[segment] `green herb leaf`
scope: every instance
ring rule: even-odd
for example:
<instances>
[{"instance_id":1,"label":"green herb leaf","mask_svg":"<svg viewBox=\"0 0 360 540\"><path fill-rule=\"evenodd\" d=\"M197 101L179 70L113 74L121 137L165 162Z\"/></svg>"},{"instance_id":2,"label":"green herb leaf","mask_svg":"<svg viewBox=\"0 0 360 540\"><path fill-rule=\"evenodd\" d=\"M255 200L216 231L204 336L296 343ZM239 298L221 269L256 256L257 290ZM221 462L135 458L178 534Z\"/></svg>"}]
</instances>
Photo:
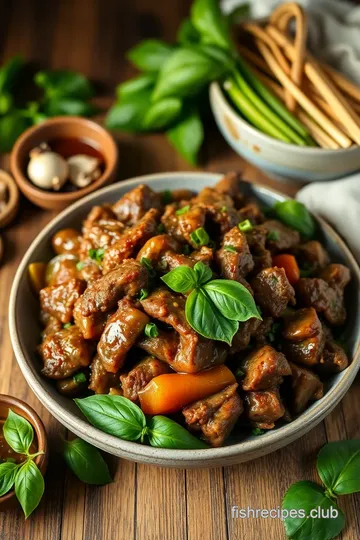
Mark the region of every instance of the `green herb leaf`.
<instances>
[{"instance_id":1,"label":"green herb leaf","mask_svg":"<svg viewBox=\"0 0 360 540\"><path fill-rule=\"evenodd\" d=\"M96 249L90 249L88 253L90 258L93 260L95 260L99 265L103 260L104 256L104 252L105 252L104 248L100 248Z\"/></svg>"},{"instance_id":2,"label":"green herb leaf","mask_svg":"<svg viewBox=\"0 0 360 540\"><path fill-rule=\"evenodd\" d=\"M159 333L159 331L155 323L147 323L145 327L144 332L147 337L154 338L158 337Z\"/></svg>"},{"instance_id":3,"label":"green herb leaf","mask_svg":"<svg viewBox=\"0 0 360 540\"><path fill-rule=\"evenodd\" d=\"M134 78L124 82L117 86L116 91L117 98L120 100L132 98L134 94L140 93L144 90L151 90L154 85L157 77L153 74L146 73Z\"/></svg>"},{"instance_id":4,"label":"green herb leaf","mask_svg":"<svg viewBox=\"0 0 360 540\"><path fill-rule=\"evenodd\" d=\"M308 210L303 204L293 199L289 199L275 204L274 209L277 218L286 225L298 231L307 238L311 238L314 236L316 228L315 222Z\"/></svg>"},{"instance_id":5,"label":"green herb leaf","mask_svg":"<svg viewBox=\"0 0 360 540\"><path fill-rule=\"evenodd\" d=\"M253 225L251 223L249 219L247 219L238 224L238 227L241 232L247 232L253 229Z\"/></svg>"},{"instance_id":6,"label":"green herb leaf","mask_svg":"<svg viewBox=\"0 0 360 540\"><path fill-rule=\"evenodd\" d=\"M186 301L185 310L186 318L188 322L194 330L205 338L223 341L231 345L232 339L238 329L239 325L237 321L230 320L224 317L211 301L203 290L199 289L191 292Z\"/></svg>"},{"instance_id":7,"label":"green herb leaf","mask_svg":"<svg viewBox=\"0 0 360 540\"><path fill-rule=\"evenodd\" d=\"M206 245L209 243L210 239L209 235L203 227L200 227L194 231L190 234L190 238L193 243L198 247Z\"/></svg>"},{"instance_id":8,"label":"green herb leaf","mask_svg":"<svg viewBox=\"0 0 360 540\"><path fill-rule=\"evenodd\" d=\"M211 81L221 76L225 69L225 67L211 58L200 50L188 47L182 47L174 51L167 60L160 71L153 95L153 100L156 101L171 96L181 98L197 94Z\"/></svg>"},{"instance_id":9,"label":"green herb leaf","mask_svg":"<svg viewBox=\"0 0 360 540\"><path fill-rule=\"evenodd\" d=\"M140 291L139 300L141 301L146 299L149 295L149 293L147 289L141 289Z\"/></svg>"},{"instance_id":10,"label":"green herb leaf","mask_svg":"<svg viewBox=\"0 0 360 540\"><path fill-rule=\"evenodd\" d=\"M190 208L190 205L187 205L175 211L176 215L182 215L188 212Z\"/></svg>"},{"instance_id":11,"label":"green herb leaf","mask_svg":"<svg viewBox=\"0 0 360 540\"><path fill-rule=\"evenodd\" d=\"M26 419L9 409L8 415L3 427L4 436L8 444L15 452L23 454L28 454L31 445L34 437L34 431L32 425Z\"/></svg>"},{"instance_id":12,"label":"green herb leaf","mask_svg":"<svg viewBox=\"0 0 360 540\"><path fill-rule=\"evenodd\" d=\"M130 61L138 68L143 71L156 72L160 70L173 51L173 47L162 41L150 39L151 40L145 40L140 43L129 51L127 55Z\"/></svg>"},{"instance_id":13,"label":"green herb leaf","mask_svg":"<svg viewBox=\"0 0 360 540\"><path fill-rule=\"evenodd\" d=\"M86 398L74 400L77 405L89 421L94 426L107 433L126 440L135 441L141 438L143 430L146 425L145 415L140 408L129 400L121 396L111 395L94 395Z\"/></svg>"},{"instance_id":14,"label":"green herb leaf","mask_svg":"<svg viewBox=\"0 0 360 540\"><path fill-rule=\"evenodd\" d=\"M204 285L204 289L207 295L211 300L222 315L230 320L244 322L253 317L258 319L262 319L258 311L253 297L246 287L236 281L219 279L218 280L214 280Z\"/></svg>"},{"instance_id":15,"label":"green herb leaf","mask_svg":"<svg viewBox=\"0 0 360 540\"><path fill-rule=\"evenodd\" d=\"M0 464L0 498L4 495L9 491L10 491L14 484L18 466L16 463L8 462Z\"/></svg>"},{"instance_id":16,"label":"green herb leaf","mask_svg":"<svg viewBox=\"0 0 360 540\"><path fill-rule=\"evenodd\" d=\"M173 196L171 190L164 190L162 193L162 203L163 205L167 205L173 202Z\"/></svg>"},{"instance_id":17,"label":"green herb leaf","mask_svg":"<svg viewBox=\"0 0 360 540\"><path fill-rule=\"evenodd\" d=\"M15 80L24 64L24 60L20 56L16 56L12 58L0 68L0 93L3 94L9 92L12 88Z\"/></svg>"},{"instance_id":18,"label":"green herb leaf","mask_svg":"<svg viewBox=\"0 0 360 540\"><path fill-rule=\"evenodd\" d=\"M63 324L63 328L66 329L67 329L73 326L74 325L70 322L68 323Z\"/></svg>"},{"instance_id":19,"label":"green herb leaf","mask_svg":"<svg viewBox=\"0 0 360 540\"><path fill-rule=\"evenodd\" d=\"M13 98L10 93L4 91L0 93L0 115L4 115L7 114L12 107L13 103Z\"/></svg>"},{"instance_id":20,"label":"green herb leaf","mask_svg":"<svg viewBox=\"0 0 360 540\"><path fill-rule=\"evenodd\" d=\"M267 234L266 239L270 241L278 241L280 239L280 235L278 231L269 231Z\"/></svg>"},{"instance_id":21,"label":"green herb leaf","mask_svg":"<svg viewBox=\"0 0 360 540\"><path fill-rule=\"evenodd\" d=\"M46 98L62 97L73 98L81 100L87 100L94 96L94 89L86 77L82 74L70 71L59 71L41 71L37 73L34 78L36 84L40 87L44 89Z\"/></svg>"},{"instance_id":22,"label":"green herb leaf","mask_svg":"<svg viewBox=\"0 0 360 540\"><path fill-rule=\"evenodd\" d=\"M192 165L196 165L198 153L204 138L204 131L200 116L197 110L195 108L190 110L177 122L175 126L168 130L167 135L170 142L181 155Z\"/></svg>"},{"instance_id":23,"label":"green herb leaf","mask_svg":"<svg viewBox=\"0 0 360 540\"><path fill-rule=\"evenodd\" d=\"M148 419L147 426L147 433L151 446L162 448L177 449L200 449L207 448L207 445L191 434L183 427L167 417L158 415Z\"/></svg>"},{"instance_id":24,"label":"green herb leaf","mask_svg":"<svg viewBox=\"0 0 360 540\"><path fill-rule=\"evenodd\" d=\"M28 460L19 468L15 478L15 494L21 505L26 518L33 512L40 502L44 492L44 479L36 464L32 460Z\"/></svg>"},{"instance_id":25,"label":"green herb leaf","mask_svg":"<svg viewBox=\"0 0 360 540\"><path fill-rule=\"evenodd\" d=\"M194 269L193 269L196 275L197 283L198 287L203 285L212 279L213 273L210 267L200 261L194 265Z\"/></svg>"},{"instance_id":26,"label":"green herb leaf","mask_svg":"<svg viewBox=\"0 0 360 540\"><path fill-rule=\"evenodd\" d=\"M191 22L201 36L202 42L216 45L221 48L228 50L232 50L232 46L227 19L226 18L221 11L218 0L195 0L191 9Z\"/></svg>"},{"instance_id":27,"label":"green herb leaf","mask_svg":"<svg viewBox=\"0 0 360 540\"><path fill-rule=\"evenodd\" d=\"M184 294L191 290L195 288L197 283L197 278L195 273L193 269L183 265L175 268L160 278L170 289L176 292Z\"/></svg>"},{"instance_id":28,"label":"green herb leaf","mask_svg":"<svg viewBox=\"0 0 360 540\"><path fill-rule=\"evenodd\" d=\"M177 35L177 42L182 45L190 45L197 44L200 40L200 35L195 28L189 18L186 18L181 24L178 30Z\"/></svg>"},{"instance_id":29,"label":"green herb leaf","mask_svg":"<svg viewBox=\"0 0 360 540\"><path fill-rule=\"evenodd\" d=\"M152 90L151 88L145 88L143 90L128 96L117 103L110 109L105 120L106 126L110 129L117 129L128 132L137 132L145 130L144 119L149 107L149 104L151 100Z\"/></svg>"},{"instance_id":30,"label":"green herb leaf","mask_svg":"<svg viewBox=\"0 0 360 540\"><path fill-rule=\"evenodd\" d=\"M292 539L297 540L315 539L318 540L330 540L339 534L344 527L345 521L342 511L337 507L336 503L332 501L326 496L324 491L320 486L313 482L307 481L301 481L292 485L287 491L284 497L281 509L289 511L289 515L285 519L284 523L287 536ZM329 517L311 517L310 511L317 512L323 512ZM296 517L291 517L291 510L296 511L300 514ZM329 516L331 511L332 517Z\"/></svg>"},{"instance_id":31,"label":"green herb leaf","mask_svg":"<svg viewBox=\"0 0 360 540\"><path fill-rule=\"evenodd\" d=\"M85 383L87 380L86 375L82 372L78 372L80 373L76 373L73 377L73 381L77 384L81 383Z\"/></svg>"},{"instance_id":32,"label":"green herb leaf","mask_svg":"<svg viewBox=\"0 0 360 540\"><path fill-rule=\"evenodd\" d=\"M181 100L174 97L168 97L170 98L165 98L150 105L144 119L144 128L152 130L159 130L164 128L168 126L174 122L179 115L182 108L182 104Z\"/></svg>"},{"instance_id":33,"label":"green herb leaf","mask_svg":"<svg viewBox=\"0 0 360 540\"><path fill-rule=\"evenodd\" d=\"M260 428L254 428L252 431L252 435L257 436L263 435L265 432L266 431Z\"/></svg>"},{"instance_id":34,"label":"green herb leaf","mask_svg":"<svg viewBox=\"0 0 360 540\"><path fill-rule=\"evenodd\" d=\"M78 438L71 441L65 441L63 453L65 460L68 466L77 477L84 483L96 485L103 485L112 482L108 467L100 452L95 447L84 441Z\"/></svg>"},{"instance_id":35,"label":"green herb leaf","mask_svg":"<svg viewBox=\"0 0 360 540\"><path fill-rule=\"evenodd\" d=\"M84 268L85 265L83 261L81 261L76 264L76 268L79 272L80 271Z\"/></svg>"},{"instance_id":36,"label":"green herb leaf","mask_svg":"<svg viewBox=\"0 0 360 540\"><path fill-rule=\"evenodd\" d=\"M360 491L360 440L346 440L328 443L320 450L317 461L317 467L319 475L321 479L331 494L340 495L355 493Z\"/></svg>"},{"instance_id":37,"label":"green herb leaf","mask_svg":"<svg viewBox=\"0 0 360 540\"><path fill-rule=\"evenodd\" d=\"M45 103L44 108L45 115L50 117L62 115L77 116L93 116L96 112L96 108L89 102L78 99L59 96L60 97L55 97L49 100Z\"/></svg>"},{"instance_id":38,"label":"green herb leaf","mask_svg":"<svg viewBox=\"0 0 360 540\"><path fill-rule=\"evenodd\" d=\"M189 255L191 253L191 249L190 245L186 244L183 247L182 253L185 255Z\"/></svg>"},{"instance_id":39,"label":"green herb leaf","mask_svg":"<svg viewBox=\"0 0 360 540\"><path fill-rule=\"evenodd\" d=\"M141 257L140 264L146 268L148 272L150 277L154 277L156 274L155 269L154 271L153 265L151 260L145 257Z\"/></svg>"},{"instance_id":40,"label":"green herb leaf","mask_svg":"<svg viewBox=\"0 0 360 540\"><path fill-rule=\"evenodd\" d=\"M0 117L0 152L7 152L11 150L15 142L20 135L24 131L29 127L30 123L28 119L23 115L21 111L16 110L12 110L4 116Z\"/></svg>"},{"instance_id":41,"label":"green herb leaf","mask_svg":"<svg viewBox=\"0 0 360 540\"><path fill-rule=\"evenodd\" d=\"M238 253L236 248L233 246L227 245L229 246L225 246L222 248L226 251L233 253Z\"/></svg>"}]
</instances>

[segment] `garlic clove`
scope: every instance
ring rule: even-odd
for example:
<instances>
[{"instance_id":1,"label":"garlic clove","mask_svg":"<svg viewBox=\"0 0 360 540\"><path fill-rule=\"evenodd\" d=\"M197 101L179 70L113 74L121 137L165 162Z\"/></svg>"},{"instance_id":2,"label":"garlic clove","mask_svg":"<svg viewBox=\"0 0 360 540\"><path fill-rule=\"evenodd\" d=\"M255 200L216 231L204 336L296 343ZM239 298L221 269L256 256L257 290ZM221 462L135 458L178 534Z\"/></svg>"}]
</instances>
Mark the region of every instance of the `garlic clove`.
<instances>
[{"instance_id":1,"label":"garlic clove","mask_svg":"<svg viewBox=\"0 0 360 540\"><path fill-rule=\"evenodd\" d=\"M45 151L36 154L31 158L27 169L27 173L30 180L38 187L49 190L53 189L58 190L64 185L68 177L69 171L69 167L66 160L57 153L49 151Z\"/></svg>"},{"instance_id":2,"label":"garlic clove","mask_svg":"<svg viewBox=\"0 0 360 540\"><path fill-rule=\"evenodd\" d=\"M80 188L86 187L100 177L101 173L100 164L102 162L98 159L84 154L78 154L73 156L72 156L67 160L69 167L69 179L72 184L77 187Z\"/></svg>"}]
</instances>

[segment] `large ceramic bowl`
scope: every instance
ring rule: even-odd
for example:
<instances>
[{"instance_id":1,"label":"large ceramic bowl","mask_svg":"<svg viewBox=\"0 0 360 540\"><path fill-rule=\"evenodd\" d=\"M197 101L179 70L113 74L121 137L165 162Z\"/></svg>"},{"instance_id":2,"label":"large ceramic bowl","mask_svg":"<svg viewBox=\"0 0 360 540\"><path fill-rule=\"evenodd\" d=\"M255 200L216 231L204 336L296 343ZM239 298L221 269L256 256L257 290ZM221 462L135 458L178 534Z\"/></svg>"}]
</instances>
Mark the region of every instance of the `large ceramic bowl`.
<instances>
[{"instance_id":1,"label":"large ceramic bowl","mask_svg":"<svg viewBox=\"0 0 360 540\"><path fill-rule=\"evenodd\" d=\"M316 147L303 147L282 142L259 131L244 120L230 104L224 95L218 83L214 82L210 88L210 103L217 124L222 134L231 147L241 156L264 171L270 176L282 180L290 180L304 182L333 180L355 172L360 169L360 146L356 145L346 149L333 150Z\"/></svg>"},{"instance_id":2,"label":"large ceramic bowl","mask_svg":"<svg viewBox=\"0 0 360 540\"><path fill-rule=\"evenodd\" d=\"M9 312L11 340L18 363L30 387L45 407L64 425L74 433L96 446L114 455L136 461L170 467L205 467L234 464L253 459L285 446L301 436L321 421L341 399L351 384L359 368L360 303L359 292L360 285L359 270L353 257L339 237L324 221L319 221L322 240L334 260L342 262L351 269L352 281L348 288L348 325L345 336L352 361L350 366L327 383L325 397L314 403L299 417L289 424L278 428L259 437L249 436L241 433L231 439L225 447L201 450L174 450L160 449L122 440L104 433L89 424L71 400L58 394L52 382L40 376L40 365L35 353L40 334L39 315L39 305L30 288L27 276L28 264L35 261L48 261L52 255L50 238L58 229L66 227L80 227L82 221L92 206L106 202L113 203L126 192L142 183L146 183L156 190L187 188L199 190L206 186L214 184L221 177L215 174L199 173L168 173L137 178L110 186L88 196L61 213L36 238L25 255L19 267L14 280L11 294ZM282 195L264 187L244 183L244 191L258 199L262 205L271 205L276 201L285 199Z\"/></svg>"}]
</instances>

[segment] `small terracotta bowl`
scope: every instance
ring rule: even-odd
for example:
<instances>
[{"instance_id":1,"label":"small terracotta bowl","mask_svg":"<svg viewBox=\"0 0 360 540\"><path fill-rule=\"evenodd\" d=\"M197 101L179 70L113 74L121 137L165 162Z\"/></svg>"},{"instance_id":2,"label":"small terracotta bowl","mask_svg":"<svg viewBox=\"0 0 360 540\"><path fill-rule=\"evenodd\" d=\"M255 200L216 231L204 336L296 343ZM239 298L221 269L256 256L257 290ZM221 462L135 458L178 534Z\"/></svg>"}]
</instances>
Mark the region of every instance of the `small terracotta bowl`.
<instances>
[{"instance_id":1,"label":"small terracotta bowl","mask_svg":"<svg viewBox=\"0 0 360 540\"><path fill-rule=\"evenodd\" d=\"M8 198L7 203L4 209L0 213L0 228L4 227L10 223L15 217L17 213L19 205L19 191L17 186L13 178L5 171L0 169L0 181L5 183L8 193Z\"/></svg>"},{"instance_id":2,"label":"small terracotta bowl","mask_svg":"<svg viewBox=\"0 0 360 540\"><path fill-rule=\"evenodd\" d=\"M35 411L28 405L24 402L11 396L0 394L0 419L6 419L7 417L9 408L13 410L16 414L20 415L30 422L34 429L35 434L34 439L38 451L42 451L45 453L35 458L35 462L43 475L45 474L47 467L49 454L46 431L44 426L41 420ZM12 490L0 498L0 512L16 505L15 491Z\"/></svg>"},{"instance_id":3,"label":"small terracotta bowl","mask_svg":"<svg viewBox=\"0 0 360 540\"><path fill-rule=\"evenodd\" d=\"M42 208L60 211L82 197L114 181L117 172L118 160L118 148L113 138L108 131L95 122L81 117L59 116L46 121L27 130L19 137L13 148L10 159L10 168L19 188L30 201ZM30 151L41 143L50 141L56 138L69 138L83 139L96 147L104 157L105 167L103 174L87 187L70 192L54 192L40 189L30 182L26 175L26 169Z\"/></svg>"}]
</instances>

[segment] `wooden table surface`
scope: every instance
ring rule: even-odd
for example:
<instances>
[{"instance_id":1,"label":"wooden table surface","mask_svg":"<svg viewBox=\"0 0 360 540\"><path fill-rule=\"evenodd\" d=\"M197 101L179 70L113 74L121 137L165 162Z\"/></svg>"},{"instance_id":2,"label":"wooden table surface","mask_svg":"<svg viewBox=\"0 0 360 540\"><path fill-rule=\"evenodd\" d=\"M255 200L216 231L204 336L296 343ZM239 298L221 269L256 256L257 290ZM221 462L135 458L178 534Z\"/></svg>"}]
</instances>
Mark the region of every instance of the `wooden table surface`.
<instances>
[{"instance_id":1,"label":"wooden table surface","mask_svg":"<svg viewBox=\"0 0 360 540\"><path fill-rule=\"evenodd\" d=\"M14 223L1 233L5 242L5 257L0 267L0 392L17 396L33 406L45 423L50 441L51 454L44 498L35 513L25 523L20 510L0 515L0 540L186 540L268 540L285 538L283 526L279 519L232 519L231 506L274 509L281 505L282 496L291 483L303 479L317 479L315 464L316 454L327 441L359 437L360 384L359 377L341 403L327 419L305 436L281 451L246 464L209 470L168 470L108 457L114 476L114 483L101 488L88 487L77 480L66 468L58 451L60 434L64 429L37 400L27 385L18 367L12 351L7 322L8 298L14 274L25 251L38 233L55 214L39 210L22 199L20 213ZM133 71L124 58L125 51L142 38L155 36L173 40L180 19L186 15L190 2L186 0L170 0L155 2L151 0L64 0L45 2L41 0L14 0L2 3L0 22L0 63L16 53L21 53L36 66L80 70L97 82L107 104L116 83L132 75ZM172 149L161 135L139 137L118 136L121 158L119 180L142 174L189 169L187 165ZM263 174L244 162L228 148L210 121L207 130L206 143L202 152L201 169L222 172L242 168L246 179L275 186L276 182L267 179ZM341 499L340 505L346 514L347 527L341 538L360 539L360 496L348 496ZM279 189L291 194L295 192L295 186L276 185ZM8 168L8 159L5 155L0 161L4 168Z\"/></svg>"}]
</instances>

